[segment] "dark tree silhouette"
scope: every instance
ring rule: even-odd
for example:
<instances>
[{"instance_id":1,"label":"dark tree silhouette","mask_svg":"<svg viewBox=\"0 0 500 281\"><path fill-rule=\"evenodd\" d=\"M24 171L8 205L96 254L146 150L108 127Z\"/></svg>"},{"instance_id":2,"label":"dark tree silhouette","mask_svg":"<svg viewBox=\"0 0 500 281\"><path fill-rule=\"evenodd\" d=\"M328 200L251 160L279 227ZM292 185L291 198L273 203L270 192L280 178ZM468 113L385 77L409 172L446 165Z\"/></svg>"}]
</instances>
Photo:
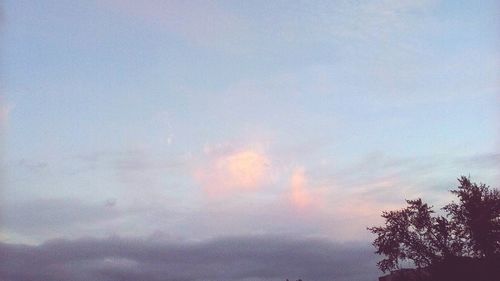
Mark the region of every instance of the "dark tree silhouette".
<instances>
[{"instance_id":1,"label":"dark tree silhouette","mask_svg":"<svg viewBox=\"0 0 500 281\"><path fill-rule=\"evenodd\" d=\"M487 185L481 184L471 183L468 178L463 177L459 179L460 184L457 190L450 191L454 194L461 200L457 203L453 202L442 208L447 212L451 222L453 234L462 241L464 247L463 251L465 255L473 257L485 257L487 258L500 253L500 192L496 189L490 189Z\"/></svg>"},{"instance_id":2,"label":"dark tree silhouette","mask_svg":"<svg viewBox=\"0 0 500 281\"><path fill-rule=\"evenodd\" d=\"M458 189L450 191L459 198L459 202L453 202L442 208L447 216L437 216L430 205L423 203L421 199L407 200L408 206L400 210L383 212L382 216L385 220L385 225L367 228L377 236L373 243L376 248L376 253L386 257L376 264L384 272L399 268L400 261L411 261L419 268L428 266L459 257L484 258L489 258L500 255L500 194L498 190L482 184L471 183L468 177L460 177Z\"/></svg>"}]
</instances>

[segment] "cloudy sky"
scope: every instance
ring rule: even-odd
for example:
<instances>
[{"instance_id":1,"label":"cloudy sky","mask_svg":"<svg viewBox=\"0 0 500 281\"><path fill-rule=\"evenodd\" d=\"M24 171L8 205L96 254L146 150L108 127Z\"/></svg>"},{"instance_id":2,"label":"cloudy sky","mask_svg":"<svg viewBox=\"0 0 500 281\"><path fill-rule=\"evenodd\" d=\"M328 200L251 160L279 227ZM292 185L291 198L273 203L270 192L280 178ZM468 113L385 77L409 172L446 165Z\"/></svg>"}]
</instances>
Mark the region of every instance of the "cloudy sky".
<instances>
[{"instance_id":1,"label":"cloudy sky","mask_svg":"<svg viewBox=\"0 0 500 281\"><path fill-rule=\"evenodd\" d=\"M500 41L500 7L493 1L386 0L382 1L158 1L109 0L95 1L44 1L4 0L2 5L0 121L0 256L0 279L5 281L38 280L286 280L375 280L378 275L367 226L381 223L380 211L402 207L405 200L420 197L438 207L452 198L448 191L456 186L460 174L496 187L500 181Z\"/></svg>"}]
</instances>

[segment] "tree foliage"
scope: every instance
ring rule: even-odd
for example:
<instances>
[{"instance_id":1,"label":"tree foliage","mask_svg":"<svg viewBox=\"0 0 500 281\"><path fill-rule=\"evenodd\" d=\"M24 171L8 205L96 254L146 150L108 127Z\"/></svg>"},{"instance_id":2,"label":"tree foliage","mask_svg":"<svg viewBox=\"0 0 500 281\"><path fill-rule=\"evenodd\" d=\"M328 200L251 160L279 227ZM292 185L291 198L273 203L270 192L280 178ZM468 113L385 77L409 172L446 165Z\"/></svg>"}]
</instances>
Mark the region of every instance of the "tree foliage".
<instances>
[{"instance_id":1,"label":"tree foliage","mask_svg":"<svg viewBox=\"0 0 500 281\"><path fill-rule=\"evenodd\" d=\"M408 206L400 210L383 212L382 216L385 220L385 225L367 228L377 236L372 244L377 248L376 253L386 257L376 264L383 272L399 268L400 261L411 261L418 267L425 267L450 258L459 257L487 258L500 254L500 194L498 190L482 184L471 183L469 178L461 177L457 189L451 191L460 201L451 203L442 208L446 216L437 215L428 204L423 203L421 199L411 200L406 200Z\"/></svg>"}]
</instances>

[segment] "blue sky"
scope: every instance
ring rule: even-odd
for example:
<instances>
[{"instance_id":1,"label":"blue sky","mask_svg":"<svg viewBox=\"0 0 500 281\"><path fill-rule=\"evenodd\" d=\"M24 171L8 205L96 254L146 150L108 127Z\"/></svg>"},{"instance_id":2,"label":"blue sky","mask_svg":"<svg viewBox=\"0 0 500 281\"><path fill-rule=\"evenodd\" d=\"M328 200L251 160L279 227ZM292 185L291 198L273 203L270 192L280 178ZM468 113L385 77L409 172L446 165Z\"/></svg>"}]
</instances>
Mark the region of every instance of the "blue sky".
<instances>
[{"instance_id":1,"label":"blue sky","mask_svg":"<svg viewBox=\"0 0 500 281\"><path fill-rule=\"evenodd\" d=\"M379 222L380 211L402 206L405 198L421 197L437 205L452 199L447 191L456 185L456 178L463 174L495 187L500 178L499 99L498 4L493 1L121 1L6 1L3 5L1 122L2 152L2 227L0 235L3 242L37 244L53 238L76 239L80 237L166 237L173 241L192 241L242 235L287 235L293 237L316 237L336 242L370 241L366 227Z\"/></svg>"}]
</instances>

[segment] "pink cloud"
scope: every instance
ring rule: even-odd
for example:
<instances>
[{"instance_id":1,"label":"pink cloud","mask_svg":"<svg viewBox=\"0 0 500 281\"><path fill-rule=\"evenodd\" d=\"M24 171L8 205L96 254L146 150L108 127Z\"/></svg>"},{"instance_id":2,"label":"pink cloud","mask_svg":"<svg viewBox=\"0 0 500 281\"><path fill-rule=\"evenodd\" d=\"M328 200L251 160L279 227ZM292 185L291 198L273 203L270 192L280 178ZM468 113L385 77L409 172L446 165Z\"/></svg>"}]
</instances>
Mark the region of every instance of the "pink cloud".
<instances>
[{"instance_id":1,"label":"pink cloud","mask_svg":"<svg viewBox=\"0 0 500 281\"><path fill-rule=\"evenodd\" d=\"M303 167L299 167L294 169L290 178L290 184L287 196L289 202L296 210L304 212L305 211L309 212L313 211L319 211L325 207L325 203L323 199L326 194L326 190L323 188L314 188L309 184L307 176Z\"/></svg>"},{"instance_id":2,"label":"pink cloud","mask_svg":"<svg viewBox=\"0 0 500 281\"><path fill-rule=\"evenodd\" d=\"M195 170L195 179L202 185L203 189L208 195L213 196L224 195L236 193L257 191L267 184L270 178L270 159L264 152L257 149L247 148L232 151L228 151L215 155L209 155L209 159L205 165ZM214 152L206 151L210 154Z\"/></svg>"},{"instance_id":3,"label":"pink cloud","mask_svg":"<svg viewBox=\"0 0 500 281\"><path fill-rule=\"evenodd\" d=\"M1 127L5 126L8 120L9 115L12 109L12 106L8 104L5 104L0 98L0 127Z\"/></svg>"},{"instance_id":4,"label":"pink cloud","mask_svg":"<svg viewBox=\"0 0 500 281\"><path fill-rule=\"evenodd\" d=\"M313 200L311 193L307 189L307 181L304 170L303 168L298 168L294 170L290 180L290 188L289 198L292 205L300 209L303 209L310 206Z\"/></svg>"}]
</instances>

